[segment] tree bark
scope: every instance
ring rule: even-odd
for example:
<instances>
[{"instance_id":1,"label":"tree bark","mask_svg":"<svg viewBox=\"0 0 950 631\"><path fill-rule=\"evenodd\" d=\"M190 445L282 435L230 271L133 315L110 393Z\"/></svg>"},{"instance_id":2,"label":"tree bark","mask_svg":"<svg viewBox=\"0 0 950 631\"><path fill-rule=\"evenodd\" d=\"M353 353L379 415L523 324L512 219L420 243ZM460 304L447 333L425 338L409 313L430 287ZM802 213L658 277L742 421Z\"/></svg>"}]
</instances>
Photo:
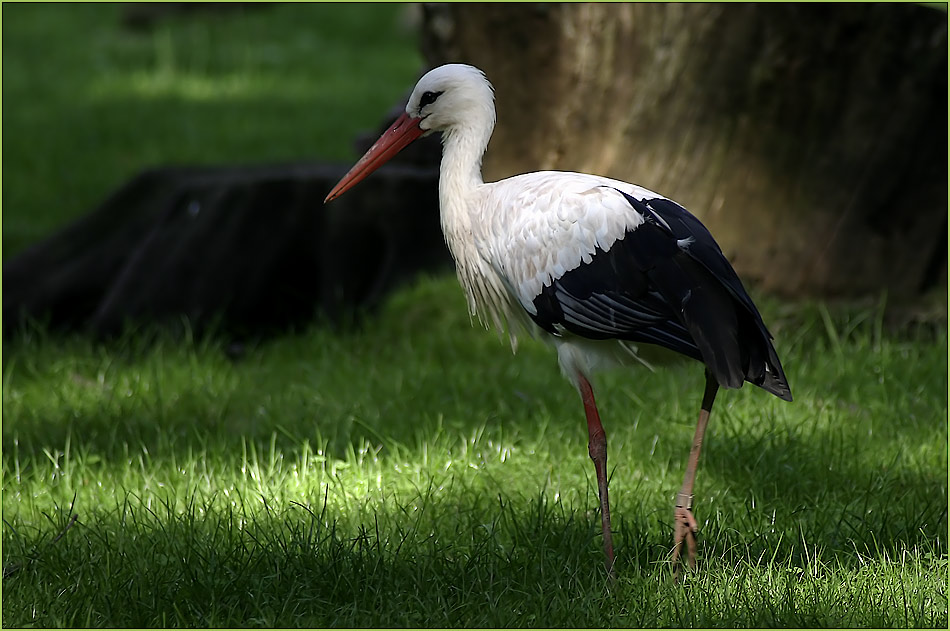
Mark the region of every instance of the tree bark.
<instances>
[{"instance_id":1,"label":"tree bark","mask_svg":"<svg viewBox=\"0 0 950 631\"><path fill-rule=\"evenodd\" d=\"M637 183L677 200L704 221L740 274L768 290L787 295L856 296L887 291L893 297L911 297L946 282L947 202L947 18L944 12L916 5L822 4L528 4L426 5L423 15L423 51L431 65L460 60L482 68L496 87L498 125L484 164L487 180L540 169L589 171Z\"/></svg>"}]
</instances>

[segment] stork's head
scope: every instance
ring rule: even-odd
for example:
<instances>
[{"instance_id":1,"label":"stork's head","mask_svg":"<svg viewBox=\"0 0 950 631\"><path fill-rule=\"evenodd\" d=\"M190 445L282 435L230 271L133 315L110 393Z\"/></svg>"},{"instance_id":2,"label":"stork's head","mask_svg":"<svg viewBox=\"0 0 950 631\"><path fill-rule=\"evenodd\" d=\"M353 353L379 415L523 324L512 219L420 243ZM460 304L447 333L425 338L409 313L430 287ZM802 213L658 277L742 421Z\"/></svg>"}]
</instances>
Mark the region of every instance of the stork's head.
<instances>
[{"instance_id":1,"label":"stork's head","mask_svg":"<svg viewBox=\"0 0 950 631\"><path fill-rule=\"evenodd\" d=\"M406 106L406 115L411 119L418 119L418 126L426 132L450 130L454 127L477 124L484 124L485 119L489 119L493 125L495 116L492 87L482 71L472 66L463 64L448 64L436 68L425 74L416 85Z\"/></svg>"},{"instance_id":2,"label":"stork's head","mask_svg":"<svg viewBox=\"0 0 950 631\"><path fill-rule=\"evenodd\" d=\"M405 112L376 142L328 194L325 203L341 195L382 165L414 140L429 133L440 132L452 133L456 130L467 127L477 129L489 136L494 126L495 116L492 87L482 71L472 66L461 64L447 64L429 71L418 81L407 103Z\"/></svg>"}]
</instances>

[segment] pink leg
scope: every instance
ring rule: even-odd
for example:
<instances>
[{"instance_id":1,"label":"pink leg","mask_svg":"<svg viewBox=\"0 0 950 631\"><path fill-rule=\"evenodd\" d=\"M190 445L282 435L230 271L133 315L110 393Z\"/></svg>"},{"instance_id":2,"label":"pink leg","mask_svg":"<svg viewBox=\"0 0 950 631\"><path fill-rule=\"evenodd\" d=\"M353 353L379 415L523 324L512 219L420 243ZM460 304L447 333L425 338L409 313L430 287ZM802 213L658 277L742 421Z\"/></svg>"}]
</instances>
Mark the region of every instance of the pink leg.
<instances>
[{"instance_id":1,"label":"pink leg","mask_svg":"<svg viewBox=\"0 0 950 631\"><path fill-rule=\"evenodd\" d=\"M614 579L614 555L611 531L606 469L607 453L606 435L601 422L590 383L582 374L578 374L581 395L586 414L589 433L589 454L595 466L602 514L602 527L605 555L605 565L609 576Z\"/></svg>"},{"instance_id":2,"label":"pink leg","mask_svg":"<svg viewBox=\"0 0 950 631\"><path fill-rule=\"evenodd\" d=\"M687 547L687 560L690 568L694 570L696 563L696 535L698 531L698 524L691 510L693 495L693 487L702 443L706 427L719 386L714 377L707 371L705 389L700 413L681 489L676 498L674 513L674 544L673 559L674 573L678 579L680 567L679 561L684 541Z\"/></svg>"}]
</instances>

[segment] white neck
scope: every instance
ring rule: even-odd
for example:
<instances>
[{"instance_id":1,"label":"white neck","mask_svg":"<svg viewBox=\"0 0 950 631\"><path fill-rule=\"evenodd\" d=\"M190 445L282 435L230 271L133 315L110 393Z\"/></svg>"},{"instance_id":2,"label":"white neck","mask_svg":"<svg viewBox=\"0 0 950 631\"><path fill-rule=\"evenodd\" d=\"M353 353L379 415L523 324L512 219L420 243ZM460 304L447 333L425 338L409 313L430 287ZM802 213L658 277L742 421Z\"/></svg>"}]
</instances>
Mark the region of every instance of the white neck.
<instances>
[{"instance_id":1,"label":"white neck","mask_svg":"<svg viewBox=\"0 0 950 631\"><path fill-rule=\"evenodd\" d=\"M486 217L479 216L485 209L480 192L485 190L481 172L481 162L493 129L493 117L472 121L466 124L453 126L443 132L443 154L440 171L439 191L441 224L447 245L456 263L458 278L466 292L471 313L480 312L483 322L494 321L501 331L499 312L495 304L499 300L488 295L500 293L497 287L493 290L487 287L488 280L485 275L488 268L478 251L479 227L485 223Z\"/></svg>"},{"instance_id":2,"label":"white neck","mask_svg":"<svg viewBox=\"0 0 950 631\"><path fill-rule=\"evenodd\" d=\"M470 253L462 251L467 247L474 246L472 235L473 213L478 212L477 192L484 184L481 172L482 158L493 130L493 118L473 117L460 124L448 128L442 133L443 155L441 163L439 185L441 222L446 241L458 264L464 265L464 260Z\"/></svg>"},{"instance_id":3,"label":"white neck","mask_svg":"<svg viewBox=\"0 0 950 631\"><path fill-rule=\"evenodd\" d=\"M451 201L457 203L470 197L483 183L481 169L483 156L492 132L492 126L483 124L479 125L472 124L453 127L444 131L442 136L443 154L440 170L440 196L443 208Z\"/></svg>"}]
</instances>

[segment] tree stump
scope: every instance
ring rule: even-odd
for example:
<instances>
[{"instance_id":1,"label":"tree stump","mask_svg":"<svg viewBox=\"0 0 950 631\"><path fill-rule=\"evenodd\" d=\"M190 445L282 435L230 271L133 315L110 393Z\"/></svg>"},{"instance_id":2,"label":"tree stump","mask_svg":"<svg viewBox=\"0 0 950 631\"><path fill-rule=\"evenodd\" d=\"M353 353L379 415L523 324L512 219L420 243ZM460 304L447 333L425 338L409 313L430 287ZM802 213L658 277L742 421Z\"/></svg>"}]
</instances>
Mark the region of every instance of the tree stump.
<instances>
[{"instance_id":1,"label":"tree stump","mask_svg":"<svg viewBox=\"0 0 950 631\"><path fill-rule=\"evenodd\" d=\"M184 316L197 334L210 326L234 336L263 336L305 324L321 313L336 322L373 307L395 286L423 270L438 269L451 263L438 222L438 172L434 167L398 164L388 165L342 199L324 207L323 199L347 167L310 164L239 167L172 167L149 170L132 179L87 216L3 264L3 306L4 336L12 334L27 319L46 321L53 330L87 330L100 337L118 334L127 323L154 322L180 324Z\"/></svg>"}]
</instances>

